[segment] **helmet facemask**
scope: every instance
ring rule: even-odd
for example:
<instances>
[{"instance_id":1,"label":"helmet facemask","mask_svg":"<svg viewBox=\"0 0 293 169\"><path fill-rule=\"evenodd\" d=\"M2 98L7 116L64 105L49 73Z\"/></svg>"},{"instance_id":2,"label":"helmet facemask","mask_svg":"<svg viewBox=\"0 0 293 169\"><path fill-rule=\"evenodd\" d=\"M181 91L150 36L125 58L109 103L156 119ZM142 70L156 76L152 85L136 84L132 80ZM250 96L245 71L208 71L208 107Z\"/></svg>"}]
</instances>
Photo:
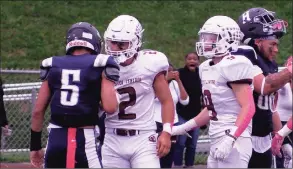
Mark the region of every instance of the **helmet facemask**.
<instances>
[{"instance_id":1,"label":"helmet facemask","mask_svg":"<svg viewBox=\"0 0 293 169\"><path fill-rule=\"evenodd\" d=\"M268 11L264 13L254 17L253 19L255 23L258 23L263 25L263 32L267 33L269 35L275 34L279 37L280 36L284 36L282 35L286 34L286 28L288 25L288 23L283 20L275 18L275 13L270 11Z\"/></svg>"},{"instance_id":2,"label":"helmet facemask","mask_svg":"<svg viewBox=\"0 0 293 169\"><path fill-rule=\"evenodd\" d=\"M222 57L228 54L233 51L236 51L243 37L243 33L241 32L239 27L237 23L232 19L226 16L214 16L207 20L202 27L198 33L198 34L200 38L199 42L196 43L196 49L198 56L203 56L209 59L215 57Z\"/></svg>"},{"instance_id":3,"label":"helmet facemask","mask_svg":"<svg viewBox=\"0 0 293 169\"><path fill-rule=\"evenodd\" d=\"M231 28L235 30L232 31L228 30L221 31L220 33L206 32L201 32L199 33L200 39L200 41L196 43L196 49L197 53L199 56L203 56L209 59L215 57L222 57L228 54L233 51L236 51L241 39L243 36L241 32L236 30L233 28Z\"/></svg>"},{"instance_id":4,"label":"helmet facemask","mask_svg":"<svg viewBox=\"0 0 293 169\"><path fill-rule=\"evenodd\" d=\"M112 56L114 56L113 57L117 63L122 63L126 61L128 59L134 56L138 51L141 46L141 42L137 39L139 38L137 37L131 40L123 40L123 39L107 38L106 36L105 41L105 49L106 53ZM117 46L115 48L117 49L113 49L113 45Z\"/></svg>"}]
</instances>

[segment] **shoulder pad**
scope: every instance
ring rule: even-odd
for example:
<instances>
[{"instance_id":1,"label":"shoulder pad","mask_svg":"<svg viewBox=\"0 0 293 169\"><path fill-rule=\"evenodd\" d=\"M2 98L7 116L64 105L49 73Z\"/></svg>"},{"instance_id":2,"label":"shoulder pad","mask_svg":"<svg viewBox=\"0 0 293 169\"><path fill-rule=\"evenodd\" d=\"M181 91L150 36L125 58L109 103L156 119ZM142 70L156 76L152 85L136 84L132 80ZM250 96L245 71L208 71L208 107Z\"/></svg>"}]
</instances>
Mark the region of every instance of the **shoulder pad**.
<instances>
[{"instance_id":1,"label":"shoulder pad","mask_svg":"<svg viewBox=\"0 0 293 169\"><path fill-rule=\"evenodd\" d=\"M237 51L233 52L232 51L232 55L242 55L249 59L252 63L252 64L256 65L257 64L258 56L255 51L254 48L253 48L250 46L244 45L242 45L238 47Z\"/></svg>"},{"instance_id":2,"label":"shoulder pad","mask_svg":"<svg viewBox=\"0 0 293 169\"><path fill-rule=\"evenodd\" d=\"M95 61L94 60L94 65L92 66L97 67L102 67L106 66L108 59L110 56L110 55L103 54L99 54L98 56L97 54Z\"/></svg>"},{"instance_id":3,"label":"shoulder pad","mask_svg":"<svg viewBox=\"0 0 293 169\"><path fill-rule=\"evenodd\" d=\"M119 65L117 64L112 56L103 54L99 54L98 56L97 54L96 60L95 58L94 65L92 66L97 67L113 67L119 70Z\"/></svg>"},{"instance_id":4,"label":"shoulder pad","mask_svg":"<svg viewBox=\"0 0 293 169\"><path fill-rule=\"evenodd\" d=\"M219 72L228 82L239 81L248 79L252 80L254 76L253 71L253 67L252 63L245 57L240 55L238 56L230 56L224 57L222 61L219 63L221 63Z\"/></svg>"},{"instance_id":5,"label":"shoulder pad","mask_svg":"<svg viewBox=\"0 0 293 169\"><path fill-rule=\"evenodd\" d=\"M49 74L50 68L52 67L53 57L49 57L51 58L44 59L41 63L40 68L40 80L43 81L47 80L47 78Z\"/></svg>"},{"instance_id":6,"label":"shoulder pad","mask_svg":"<svg viewBox=\"0 0 293 169\"><path fill-rule=\"evenodd\" d=\"M152 50L146 50L144 51L140 51L142 52L140 57L143 57L144 61L145 59L146 67L147 69L157 73L164 71L168 71L169 63L167 58L165 54L161 52Z\"/></svg>"},{"instance_id":7,"label":"shoulder pad","mask_svg":"<svg viewBox=\"0 0 293 169\"><path fill-rule=\"evenodd\" d=\"M210 63L212 59L208 59L206 60L199 65L199 75L201 79L202 77L202 73L204 68L210 65L208 64Z\"/></svg>"},{"instance_id":8,"label":"shoulder pad","mask_svg":"<svg viewBox=\"0 0 293 169\"><path fill-rule=\"evenodd\" d=\"M53 57L48 58L44 59L41 63L41 67L52 67L53 59Z\"/></svg>"},{"instance_id":9,"label":"shoulder pad","mask_svg":"<svg viewBox=\"0 0 293 169\"><path fill-rule=\"evenodd\" d=\"M112 56L103 54L98 54L100 55L97 55L93 66L96 67L102 67L106 68L104 69L107 80L108 79L114 82L118 81L119 79L119 71L120 69L118 64L117 64Z\"/></svg>"},{"instance_id":10,"label":"shoulder pad","mask_svg":"<svg viewBox=\"0 0 293 169\"><path fill-rule=\"evenodd\" d=\"M208 59L206 60L199 65L199 69L203 68L204 67L209 65L209 64L212 60L213 59Z\"/></svg>"}]
</instances>

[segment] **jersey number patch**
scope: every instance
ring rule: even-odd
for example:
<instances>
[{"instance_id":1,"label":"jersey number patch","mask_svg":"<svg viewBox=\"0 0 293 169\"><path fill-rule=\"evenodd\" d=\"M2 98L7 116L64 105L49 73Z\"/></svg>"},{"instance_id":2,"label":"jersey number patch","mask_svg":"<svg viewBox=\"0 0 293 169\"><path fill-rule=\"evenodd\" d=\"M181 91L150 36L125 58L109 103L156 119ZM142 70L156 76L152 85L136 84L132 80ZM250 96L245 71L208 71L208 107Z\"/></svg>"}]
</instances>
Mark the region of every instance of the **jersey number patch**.
<instances>
[{"instance_id":1,"label":"jersey number patch","mask_svg":"<svg viewBox=\"0 0 293 169\"><path fill-rule=\"evenodd\" d=\"M155 51L150 50L148 51L144 51L143 55L148 54L157 54L157 52Z\"/></svg>"},{"instance_id":2,"label":"jersey number patch","mask_svg":"<svg viewBox=\"0 0 293 169\"><path fill-rule=\"evenodd\" d=\"M274 95L268 95L262 96L264 95L259 95L257 105L259 109L266 110L272 110L273 112L274 105L273 107L274 101Z\"/></svg>"},{"instance_id":3,"label":"jersey number patch","mask_svg":"<svg viewBox=\"0 0 293 169\"><path fill-rule=\"evenodd\" d=\"M76 85L70 84L73 82L79 82L80 80L80 70L74 70L62 69L61 86L61 92L60 103L65 106L74 106L78 103L79 93L79 87ZM70 76L72 76L72 82L69 81Z\"/></svg>"},{"instance_id":4,"label":"jersey number patch","mask_svg":"<svg viewBox=\"0 0 293 169\"><path fill-rule=\"evenodd\" d=\"M211 120L217 121L218 120L217 117L217 112L215 110L212 100L211 94L209 90L204 90L203 94L204 96L204 103L207 108L209 111L209 115Z\"/></svg>"},{"instance_id":5,"label":"jersey number patch","mask_svg":"<svg viewBox=\"0 0 293 169\"><path fill-rule=\"evenodd\" d=\"M134 88L132 87L124 87L126 88L117 89L117 91L120 95L124 94L128 94L129 96L129 100L127 101L122 101L119 105L119 109L118 118L121 120L129 120L136 119L136 114L132 113L128 113L128 114L125 113L125 109L130 106L133 106L136 102L136 92Z\"/></svg>"}]
</instances>

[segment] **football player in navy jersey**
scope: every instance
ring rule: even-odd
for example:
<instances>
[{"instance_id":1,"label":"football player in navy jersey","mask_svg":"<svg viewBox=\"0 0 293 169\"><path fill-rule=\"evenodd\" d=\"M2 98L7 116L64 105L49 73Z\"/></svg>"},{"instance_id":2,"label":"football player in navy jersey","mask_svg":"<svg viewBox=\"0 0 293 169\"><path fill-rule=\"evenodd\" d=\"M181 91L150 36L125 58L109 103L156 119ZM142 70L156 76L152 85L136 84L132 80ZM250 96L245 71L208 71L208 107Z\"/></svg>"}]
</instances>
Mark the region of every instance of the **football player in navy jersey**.
<instances>
[{"instance_id":1,"label":"football player in navy jersey","mask_svg":"<svg viewBox=\"0 0 293 169\"><path fill-rule=\"evenodd\" d=\"M101 50L101 39L98 30L93 26L86 22L79 22L71 26L67 32L66 39L66 56L53 56L42 61L41 66L41 77L42 83L36 103L32 115L31 128L30 157L32 165L40 168L44 160L45 168L101 168L102 166L98 157L96 137L95 136L95 127L98 122L98 114L100 100L106 113L114 113L118 107L119 98L114 87L115 82L119 81L119 67L111 56L100 54ZM45 111L49 103L51 109L50 120L48 128L49 135L44 158L41 142L42 127L44 120Z\"/></svg>"},{"instance_id":2,"label":"football player in navy jersey","mask_svg":"<svg viewBox=\"0 0 293 169\"><path fill-rule=\"evenodd\" d=\"M279 72L277 63L275 61L277 55L279 51L278 47L280 38L285 35L287 23L285 21L276 18L275 12L269 11L263 8L251 8L246 11L239 17L238 22L240 28L244 35L242 42L246 45L239 46L238 51L233 54L245 55L254 65L254 78L253 80L254 90L253 94L256 108L256 112L253 118L252 140L253 146L253 151L251 159L250 158L249 168L270 168L272 163L272 158L270 134L273 130L277 131L282 127L281 124L278 113L273 113L274 109L273 104L276 91L281 88L292 79L292 65L290 65L285 69Z\"/></svg>"}]
</instances>

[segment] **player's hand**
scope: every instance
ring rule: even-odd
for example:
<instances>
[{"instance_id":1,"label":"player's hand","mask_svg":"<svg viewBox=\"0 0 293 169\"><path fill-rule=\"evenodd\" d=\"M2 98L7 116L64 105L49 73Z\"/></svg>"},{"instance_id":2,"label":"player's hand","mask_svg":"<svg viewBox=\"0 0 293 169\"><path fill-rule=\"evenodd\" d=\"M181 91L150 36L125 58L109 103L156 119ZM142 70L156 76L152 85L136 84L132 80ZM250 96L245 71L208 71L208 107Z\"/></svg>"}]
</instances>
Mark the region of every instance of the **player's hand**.
<instances>
[{"instance_id":1,"label":"player's hand","mask_svg":"<svg viewBox=\"0 0 293 169\"><path fill-rule=\"evenodd\" d=\"M32 165L37 168L43 168L44 158L44 152L42 148L41 150L35 151L31 151L30 154L30 160Z\"/></svg>"},{"instance_id":2,"label":"player's hand","mask_svg":"<svg viewBox=\"0 0 293 169\"><path fill-rule=\"evenodd\" d=\"M11 131L13 131L9 129L8 125L4 125L6 126L2 127L2 132L4 136L10 136L11 135Z\"/></svg>"},{"instance_id":3,"label":"player's hand","mask_svg":"<svg viewBox=\"0 0 293 169\"><path fill-rule=\"evenodd\" d=\"M272 154L275 155L276 155L281 158L282 156L280 150L281 149L284 138L277 133L275 133L275 135L272 141L272 145L271 150L272 148Z\"/></svg>"},{"instance_id":4,"label":"player's hand","mask_svg":"<svg viewBox=\"0 0 293 169\"><path fill-rule=\"evenodd\" d=\"M174 78L176 81L180 81L180 78L179 73L180 72L176 71L171 72L173 73Z\"/></svg>"},{"instance_id":5,"label":"player's hand","mask_svg":"<svg viewBox=\"0 0 293 169\"><path fill-rule=\"evenodd\" d=\"M221 141L217 148L211 151L211 155L216 159L222 161L227 158L230 154L233 148L235 141L236 141L235 138L234 138L230 136L226 135Z\"/></svg>"},{"instance_id":6,"label":"player's hand","mask_svg":"<svg viewBox=\"0 0 293 169\"><path fill-rule=\"evenodd\" d=\"M168 133L164 131L162 131L158 139L157 146L157 153L160 158L163 157L169 153L171 146L171 135Z\"/></svg>"},{"instance_id":7,"label":"player's hand","mask_svg":"<svg viewBox=\"0 0 293 169\"><path fill-rule=\"evenodd\" d=\"M173 126L172 129L172 136L179 135L185 135L190 138L192 138L188 133L183 126L184 125L179 125L177 126Z\"/></svg>"}]
</instances>

